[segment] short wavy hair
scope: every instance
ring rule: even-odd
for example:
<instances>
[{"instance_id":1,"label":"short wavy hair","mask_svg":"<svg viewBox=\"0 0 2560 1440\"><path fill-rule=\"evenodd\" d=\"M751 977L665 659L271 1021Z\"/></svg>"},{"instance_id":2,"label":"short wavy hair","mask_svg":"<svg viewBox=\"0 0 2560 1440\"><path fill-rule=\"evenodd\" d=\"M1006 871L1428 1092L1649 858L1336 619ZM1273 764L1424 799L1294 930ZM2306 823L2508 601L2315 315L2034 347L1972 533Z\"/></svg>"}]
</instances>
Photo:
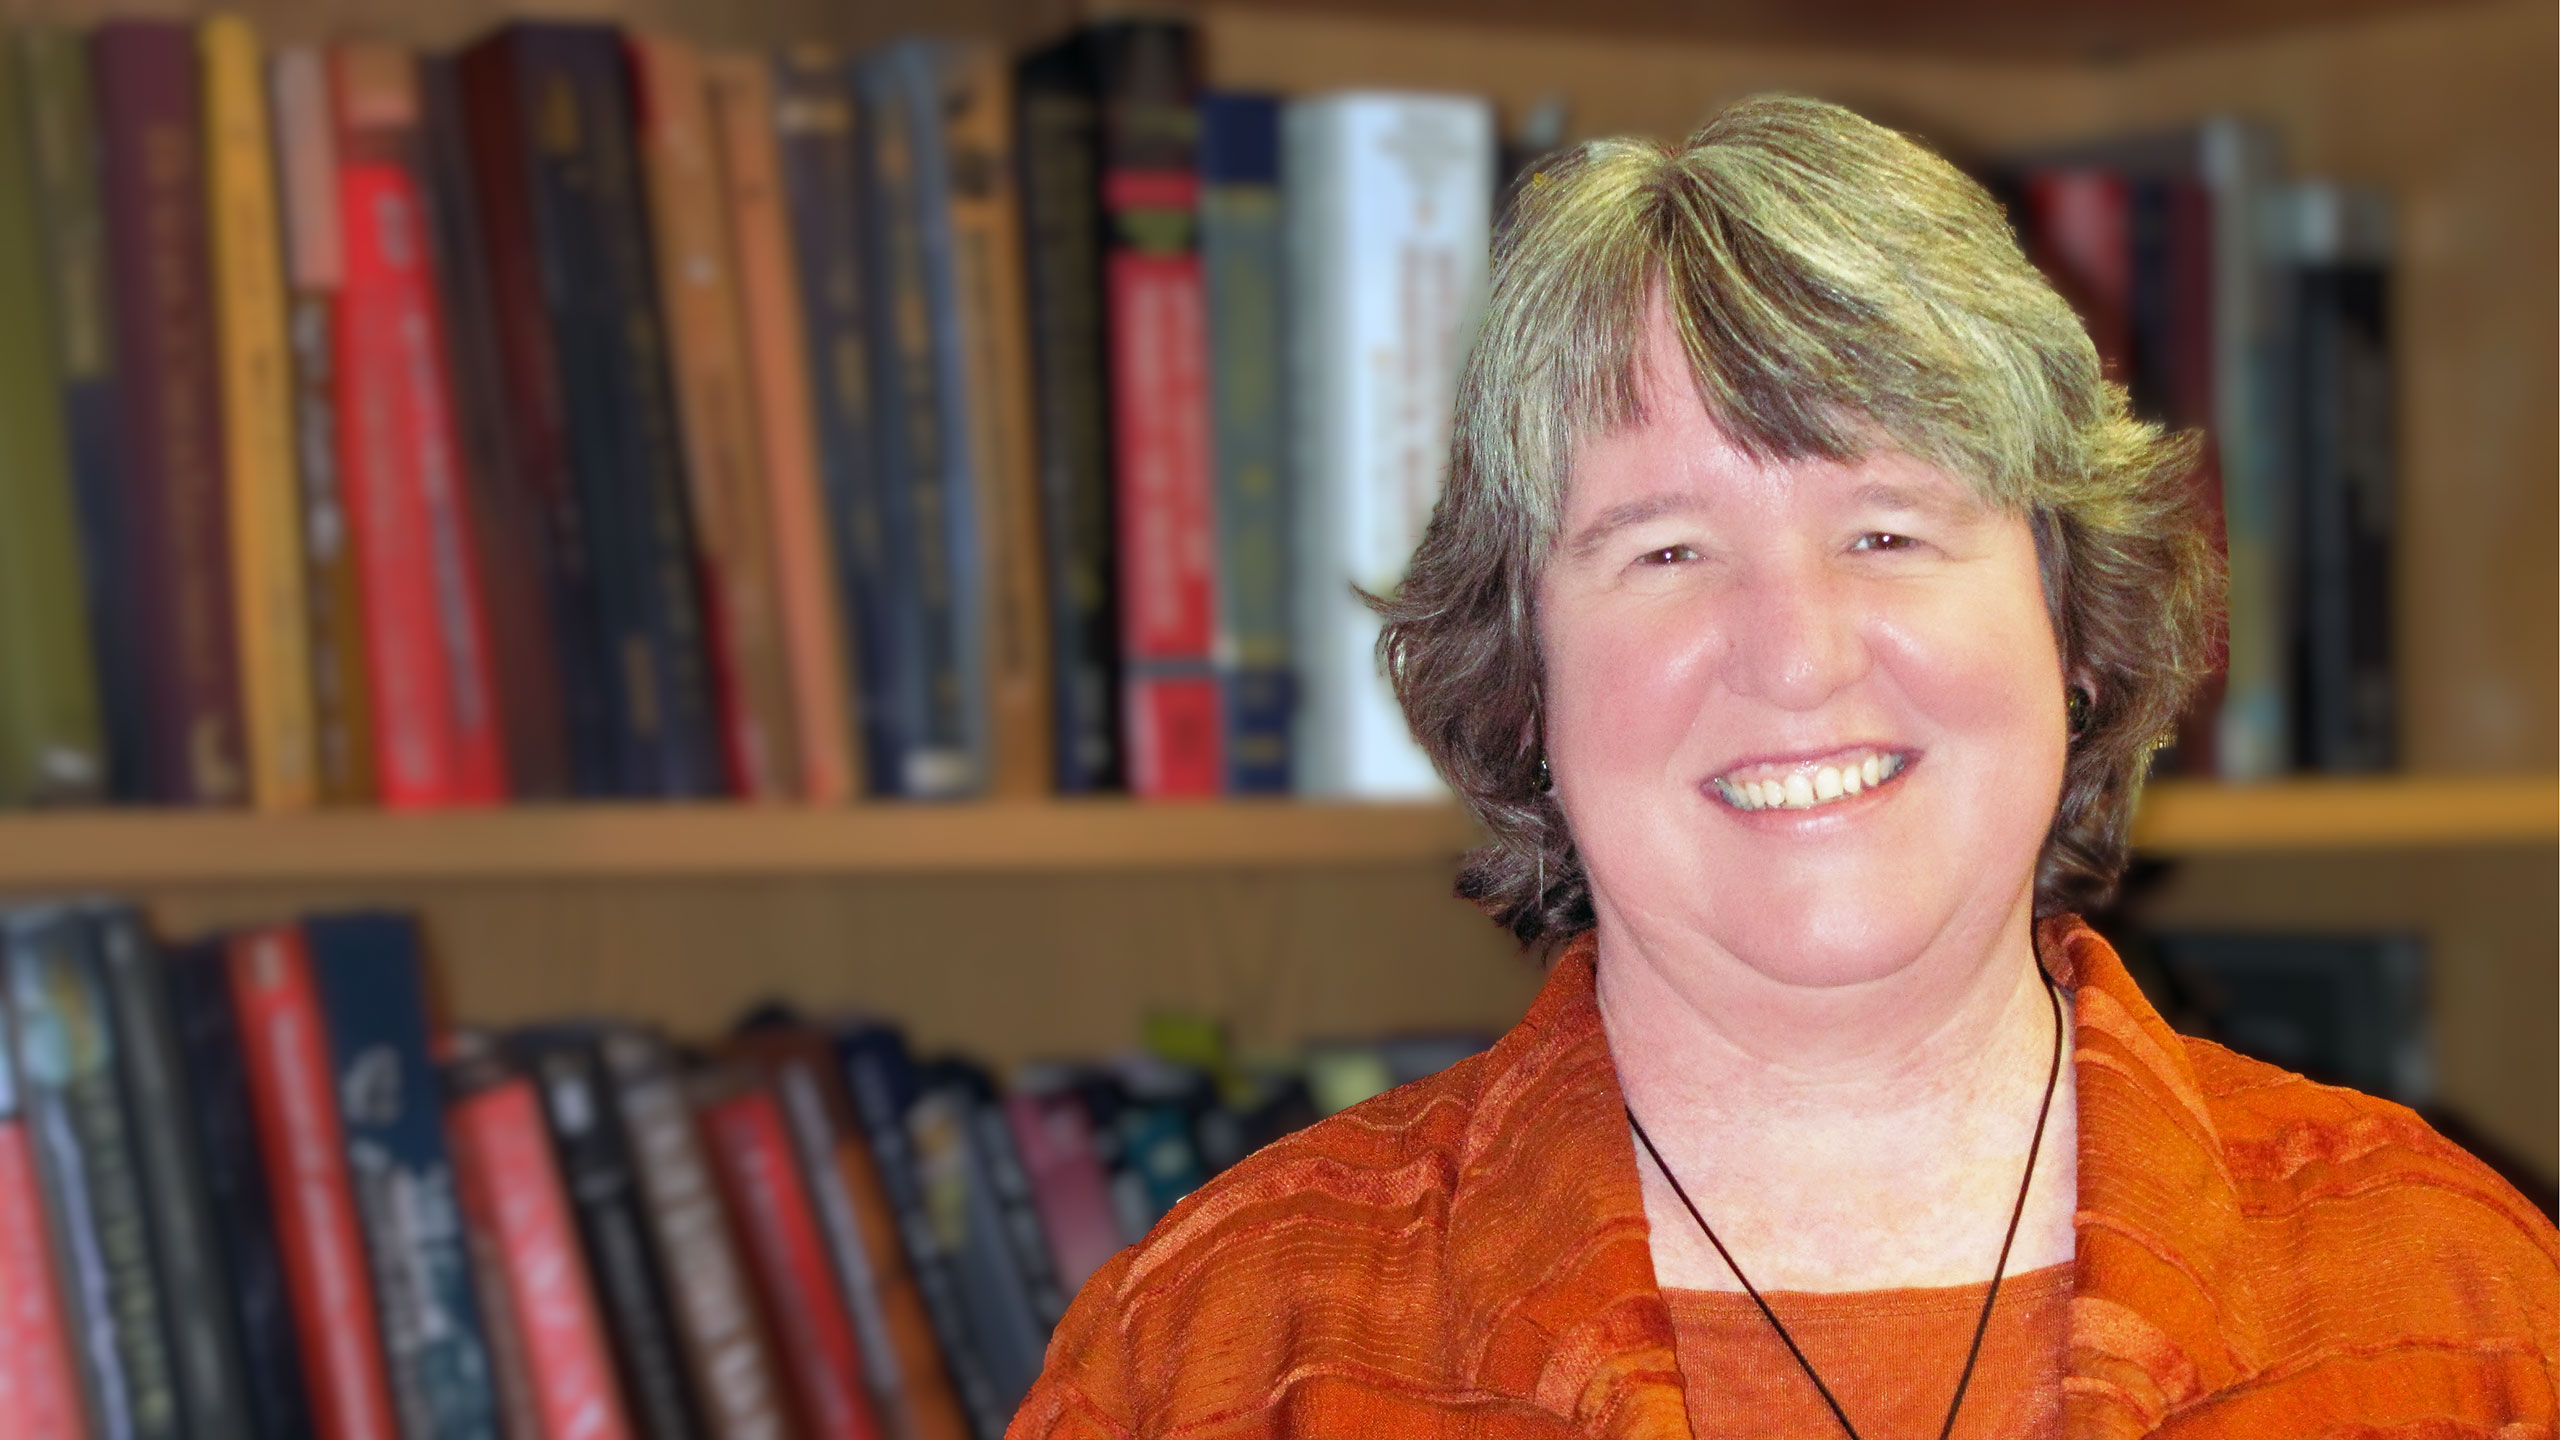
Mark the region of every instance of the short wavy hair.
<instances>
[{"instance_id":1,"label":"short wavy hair","mask_svg":"<svg viewBox=\"0 0 2560 1440\"><path fill-rule=\"evenodd\" d=\"M2029 518L2065 675L2087 680L2089 712L2068 746L2063 788L2034 881L2038 915L2104 902L2127 861L2129 820L2147 764L2212 666L2224 579L2197 481L2200 440L2134 419L2074 312L2023 254L2000 207L1984 188L1920 143L1835 105L1785 96L1740 101L1678 145L1631 138L1587 142L1542 162L1524 184L1496 253L1487 313L1460 380L1450 474L1403 583L1381 599L1380 656L1419 742L1492 839L1467 858L1457 888L1527 945L1560 940L1595 924L1589 885L1558 805L1537 783L1543 748L1535 595L1556 538L1576 441L1639 421L1648 306L1659 289L1709 416L1755 458L1850 460L1887 445L1970 481L1989 502Z\"/></svg>"}]
</instances>

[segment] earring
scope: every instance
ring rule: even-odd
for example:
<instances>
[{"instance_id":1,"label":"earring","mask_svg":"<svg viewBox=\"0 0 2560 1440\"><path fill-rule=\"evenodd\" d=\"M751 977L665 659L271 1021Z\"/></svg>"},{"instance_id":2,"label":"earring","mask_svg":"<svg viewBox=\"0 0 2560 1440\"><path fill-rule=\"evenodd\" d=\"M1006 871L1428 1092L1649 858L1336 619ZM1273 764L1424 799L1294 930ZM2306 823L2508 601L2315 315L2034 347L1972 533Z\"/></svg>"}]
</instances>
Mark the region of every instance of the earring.
<instances>
[{"instance_id":1,"label":"earring","mask_svg":"<svg viewBox=\"0 0 2560 1440\"><path fill-rule=\"evenodd\" d=\"M1538 793L1545 794L1551 793L1553 789L1553 780L1548 761L1542 754L1537 763L1535 779L1535 788Z\"/></svg>"},{"instance_id":2,"label":"earring","mask_svg":"<svg viewBox=\"0 0 2560 1440\"><path fill-rule=\"evenodd\" d=\"M2086 689L2075 684L2066 690L2066 714L2069 733L2075 737L2084 734L2089 727L2091 718L2091 699Z\"/></svg>"}]
</instances>

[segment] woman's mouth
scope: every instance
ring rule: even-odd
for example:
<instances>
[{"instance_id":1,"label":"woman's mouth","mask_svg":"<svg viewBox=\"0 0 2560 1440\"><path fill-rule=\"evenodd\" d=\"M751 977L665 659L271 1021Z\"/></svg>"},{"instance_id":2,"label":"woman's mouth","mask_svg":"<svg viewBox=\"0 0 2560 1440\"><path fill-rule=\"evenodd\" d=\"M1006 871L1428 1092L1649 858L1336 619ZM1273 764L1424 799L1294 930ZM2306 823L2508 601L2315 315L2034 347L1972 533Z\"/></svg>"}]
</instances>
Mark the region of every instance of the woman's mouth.
<instances>
[{"instance_id":1,"label":"woman's mouth","mask_svg":"<svg viewBox=\"0 0 2560 1440\"><path fill-rule=\"evenodd\" d=\"M1909 765L1910 753L1861 746L1812 760L1748 765L1710 779L1709 786L1724 803L1738 810L1811 810L1843 801L1893 782Z\"/></svg>"}]
</instances>

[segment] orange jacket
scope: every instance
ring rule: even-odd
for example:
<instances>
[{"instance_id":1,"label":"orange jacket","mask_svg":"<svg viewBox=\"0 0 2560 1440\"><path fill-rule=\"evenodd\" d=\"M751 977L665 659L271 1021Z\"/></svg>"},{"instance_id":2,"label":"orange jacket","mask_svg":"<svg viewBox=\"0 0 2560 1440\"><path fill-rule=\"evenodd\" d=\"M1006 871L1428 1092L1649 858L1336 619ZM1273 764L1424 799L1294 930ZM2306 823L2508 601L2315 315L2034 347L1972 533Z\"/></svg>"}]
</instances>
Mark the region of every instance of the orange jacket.
<instances>
[{"instance_id":1,"label":"orange jacket","mask_svg":"<svg viewBox=\"0 0 2560 1440\"><path fill-rule=\"evenodd\" d=\"M1632 1147L1594 993L1594 944L1587 936L1566 950L1526 1018L1489 1052L1269 1146L1198 1192L1088 1282L1063 1322L1010 1436L1689 1436L1671 1324L1654 1281ZM2552 1437L2560 1356L2560 1234L2511 1188L2401 1107L2312 1083L2169 1030L2098 935L2068 917L2040 927L2039 950L2074 995L2080 1189L2062 1428L2067 1436L2269 1437L2335 1435Z\"/></svg>"}]
</instances>

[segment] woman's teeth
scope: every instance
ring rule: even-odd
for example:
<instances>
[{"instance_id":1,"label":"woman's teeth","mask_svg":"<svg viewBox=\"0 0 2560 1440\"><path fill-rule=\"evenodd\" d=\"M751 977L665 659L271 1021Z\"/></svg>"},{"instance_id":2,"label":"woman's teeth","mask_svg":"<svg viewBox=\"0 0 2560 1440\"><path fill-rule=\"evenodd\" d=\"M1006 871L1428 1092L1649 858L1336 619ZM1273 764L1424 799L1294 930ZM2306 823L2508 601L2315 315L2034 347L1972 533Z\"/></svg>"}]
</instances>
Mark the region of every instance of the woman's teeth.
<instances>
[{"instance_id":1,"label":"woman's teeth","mask_svg":"<svg viewBox=\"0 0 2560 1440\"><path fill-rule=\"evenodd\" d=\"M1744 810L1781 809L1806 810L1849 798L1894 779L1906 766L1906 757L1900 753L1872 752L1861 758L1752 779L1717 778L1712 782L1720 797L1733 807Z\"/></svg>"}]
</instances>

